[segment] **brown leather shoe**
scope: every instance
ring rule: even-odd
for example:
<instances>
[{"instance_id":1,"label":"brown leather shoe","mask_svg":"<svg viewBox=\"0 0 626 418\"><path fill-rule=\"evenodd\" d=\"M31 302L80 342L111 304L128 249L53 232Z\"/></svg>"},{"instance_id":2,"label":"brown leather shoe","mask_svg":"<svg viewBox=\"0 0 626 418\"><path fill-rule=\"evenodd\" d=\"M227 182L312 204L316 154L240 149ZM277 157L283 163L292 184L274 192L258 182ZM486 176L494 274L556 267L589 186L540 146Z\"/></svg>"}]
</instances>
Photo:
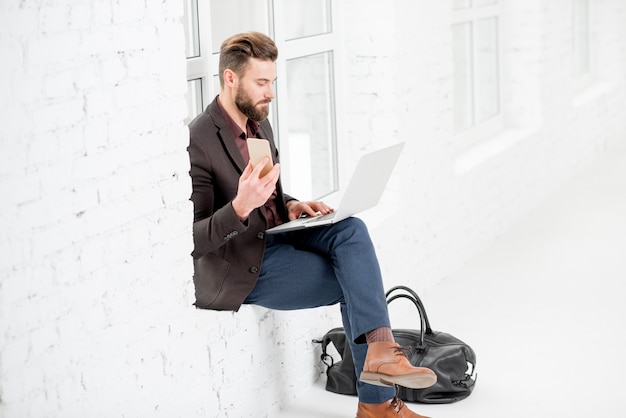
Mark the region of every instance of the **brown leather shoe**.
<instances>
[{"instance_id":1,"label":"brown leather shoe","mask_svg":"<svg viewBox=\"0 0 626 418\"><path fill-rule=\"evenodd\" d=\"M414 389L420 389L432 386L437 380L436 374L431 370L427 368L412 366L406 356L401 346L394 342L374 342L369 344L364 365L363 370L360 376L360 381L370 384L381 386L389 386L398 385Z\"/></svg>"},{"instance_id":2,"label":"brown leather shoe","mask_svg":"<svg viewBox=\"0 0 626 418\"><path fill-rule=\"evenodd\" d=\"M400 398L395 397L390 401L378 404L367 404L359 402L356 418L429 418L411 411Z\"/></svg>"}]
</instances>

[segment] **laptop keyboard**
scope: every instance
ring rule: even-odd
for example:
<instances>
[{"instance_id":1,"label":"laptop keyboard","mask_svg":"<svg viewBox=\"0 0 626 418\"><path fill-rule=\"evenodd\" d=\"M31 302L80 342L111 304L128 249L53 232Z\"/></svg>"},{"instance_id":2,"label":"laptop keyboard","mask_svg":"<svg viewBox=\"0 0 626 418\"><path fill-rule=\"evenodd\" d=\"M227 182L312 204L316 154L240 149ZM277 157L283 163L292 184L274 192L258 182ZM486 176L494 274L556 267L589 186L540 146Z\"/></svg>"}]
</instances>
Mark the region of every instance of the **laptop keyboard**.
<instances>
[{"instance_id":1,"label":"laptop keyboard","mask_svg":"<svg viewBox=\"0 0 626 418\"><path fill-rule=\"evenodd\" d=\"M336 212L331 212L325 215L322 215L314 217L304 222L305 223L313 222L314 221L316 222L321 220L332 219L335 215Z\"/></svg>"}]
</instances>

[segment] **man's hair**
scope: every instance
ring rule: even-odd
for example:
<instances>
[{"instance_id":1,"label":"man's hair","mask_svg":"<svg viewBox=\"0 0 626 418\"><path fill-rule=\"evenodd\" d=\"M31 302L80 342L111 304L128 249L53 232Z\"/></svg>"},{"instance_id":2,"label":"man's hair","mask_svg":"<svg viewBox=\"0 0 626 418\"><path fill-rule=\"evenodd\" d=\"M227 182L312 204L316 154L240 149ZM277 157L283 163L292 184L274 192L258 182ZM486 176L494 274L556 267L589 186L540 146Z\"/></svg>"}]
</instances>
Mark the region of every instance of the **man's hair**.
<instances>
[{"instance_id":1,"label":"man's hair","mask_svg":"<svg viewBox=\"0 0 626 418\"><path fill-rule=\"evenodd\" d=\"M250 57L265 60L276 61L278 54L278 50L273 40L264 34L257 32L248 32L231 36L222 43L220 51L219 73L220 87L224 86L223 74L226 69L230 69L238 75L242 76L247 68Z\"/></svg>"}]
</instances>

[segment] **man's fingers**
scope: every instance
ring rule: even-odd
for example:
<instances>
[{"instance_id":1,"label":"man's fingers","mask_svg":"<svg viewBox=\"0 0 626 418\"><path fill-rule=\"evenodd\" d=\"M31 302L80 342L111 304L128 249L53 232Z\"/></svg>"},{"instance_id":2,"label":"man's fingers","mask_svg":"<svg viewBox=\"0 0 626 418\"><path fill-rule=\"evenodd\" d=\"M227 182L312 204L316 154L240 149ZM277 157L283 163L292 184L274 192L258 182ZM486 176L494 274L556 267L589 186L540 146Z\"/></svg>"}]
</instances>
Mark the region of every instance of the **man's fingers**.
<instances>
[{"instance_id":1,"label":"man's fingers","mask_svg":"<svg viewBox=\"0 0 626 418\"><path fill-rule=\"evenodd\" d=\"M268 157L264 157L254 168L253 173L257 178L262 178L261 174L264 169L269 162L270 161Z\"/></svg>"},{"instance_id":2,"label":"man's fingers","mask_svg":"<svg viewBox=\"0 0 626 418\"><path fill-rule=\"evenodd\" d=\"M243 178L241 179L246 179L250 177L250 176L253 171L253 167L250 161L245 168L241 176Z\"/></svg>"},{"instance_id":3,"label":"man's fingers","mask_svg":"<svg viewBox=\"0 0 626 418\"><path fill-rule=\"evenodd\" d=\"M275 164L270 171L265 174L264 176L260 177L259 178L259 179L265 187L272 186L273 188L276 184L278 180L280 172L280 168L279 164ZM260 173L256 173L259 174L260 176Z\"/></svg>"}]
</instances>

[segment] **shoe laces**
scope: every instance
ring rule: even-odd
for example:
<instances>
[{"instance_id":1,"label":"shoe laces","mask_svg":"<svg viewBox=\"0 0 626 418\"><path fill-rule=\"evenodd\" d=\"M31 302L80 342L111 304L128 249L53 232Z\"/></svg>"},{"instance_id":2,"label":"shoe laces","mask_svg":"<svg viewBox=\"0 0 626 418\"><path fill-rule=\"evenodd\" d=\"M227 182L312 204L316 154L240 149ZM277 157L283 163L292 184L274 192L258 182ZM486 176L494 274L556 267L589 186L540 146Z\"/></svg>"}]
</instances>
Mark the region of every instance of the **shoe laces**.
<instances>
[{"instance_id":1,"label":"shoe laces","mask_svg":"<svg viewBox=\"0 0 626 418\"><path fill-rule=\"evenodd\" d=\"M390 404L396 413L396 414L400 414L400 411L404 408L405 404L399 396L399 391L400 389L398 385L395 385L396 393Z\"/></svg>"},{"instance_id":2,"label":"shoe laces","mask_svg":"<svg viewBox=\"0 0 626 418\"><path fill-rule=\"evenodd\" d=\"M392 400L391 403L392 408L394 408L394 410L398 415L402 409L405 405L403 401L396 395Z\"/></svg>"},{"instance_id":3,"label":"shoe laces","mask_svg":"<svg viewBox=\"0 0 626 418\"><path fill-rule=\"evenodd\" d=\"M409 346L401 346L400 345L392 347L395 351L396 354L404 355L405 357L409 358L409 357L412 353L412 348Z\"/></svg>"}]
</instances>

